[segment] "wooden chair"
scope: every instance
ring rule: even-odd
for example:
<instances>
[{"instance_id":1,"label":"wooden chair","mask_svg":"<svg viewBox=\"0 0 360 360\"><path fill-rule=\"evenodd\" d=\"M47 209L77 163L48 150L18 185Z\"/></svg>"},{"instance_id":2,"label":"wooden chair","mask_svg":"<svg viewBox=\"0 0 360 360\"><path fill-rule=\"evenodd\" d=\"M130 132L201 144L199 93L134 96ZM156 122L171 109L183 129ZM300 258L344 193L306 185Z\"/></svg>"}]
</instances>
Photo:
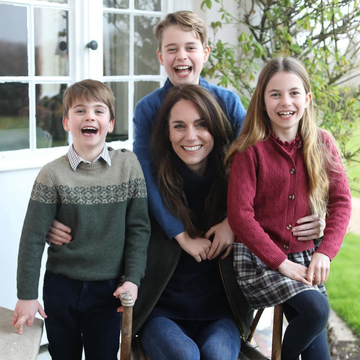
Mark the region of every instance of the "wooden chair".
<instances>
[{"instance_id":1,"label":"wooden chair","mask_svg":"<svg viewBox=\"0 0 360 360\"><path fill-rule=\"evenodd\" d=\"M283 304L279 304L274 307L273 323L272 344L271 356L271 360L281 360L281 347L282 339L283 317ZM251 342L252 339L259 321L264 310L265 309L259 309L256 314L251 327L251 331L247 341Z\"/></svg>"},{"instance_id":2,"label":"wooden chair","mask_svg":"<svg viewBox=\"0 0 360 360\"><path fill-rule=\"evenodd\" d=\"M132 311L134 302L130 293L123 293L119 295L123 307L120 354L120 360L150 360L146 355L137 336L132 339ZM242 343L241 353L238 360L269 360L268 357L264 356L257 348L250 343L262 313L264 309L259 309L251 326L251 332L246 342ZM273 345L272 360L280 360L281 350L282 324L282 305L275 306L274 316Z\"/></svg>"}]
</instances>

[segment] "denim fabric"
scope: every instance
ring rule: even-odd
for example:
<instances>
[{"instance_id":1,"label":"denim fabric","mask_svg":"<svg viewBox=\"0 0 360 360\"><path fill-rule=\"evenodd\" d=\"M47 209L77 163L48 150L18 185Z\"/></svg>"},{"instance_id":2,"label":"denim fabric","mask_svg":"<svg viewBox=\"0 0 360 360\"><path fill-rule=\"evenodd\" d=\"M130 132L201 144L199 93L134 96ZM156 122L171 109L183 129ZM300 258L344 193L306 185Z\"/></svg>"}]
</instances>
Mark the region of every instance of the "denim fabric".
<instances>
[{"instance_id":1,"label":"denim fabric","mask_svg":"<svg viewBox=\"0 0 360 360\"><path fill-rule=\"evenodd\" d=\"M241 344L240 333L235 321L228 319L223 319L212 321L195 322L191 321L174 322L174 321L164 317L158 317L153 319L145 325L139 335L140 340L145 351L151 359L162 360L200 360L236 360L239 354Z\"/></svg>"},{"instance_id":2,"label":"denim fabric","mask_svg":"<svg viewBox=\"0 0 360 360\"><path fill-rule=\"evenodd\" d=\"M45 322L49 344L49 351L53 360L81 360L83 346L85 351L86 360L116 360L119 347L119 341L121 322L121 315L115 311L121 302L112 295L116 289L119 279L103 281L82 281L69 279L68 277L47 271L45 275L43 293L45 311L47 315Z\"/></svg>"},{"instance_id":3,"label":"denim fabric","mask_svg":"<svg viewBox=\"0 0 360 360\"><path fill-rule=\"evenodd\" d=\"M284 335L282 347L282 360L297 360L300 355L303 360L331 360L326 331L326 326L329 316L330 309L327 298L321 293L317 291L303 291L287 301L284 306L284 311L289 324Z\"/></svg>"}]
</instances>

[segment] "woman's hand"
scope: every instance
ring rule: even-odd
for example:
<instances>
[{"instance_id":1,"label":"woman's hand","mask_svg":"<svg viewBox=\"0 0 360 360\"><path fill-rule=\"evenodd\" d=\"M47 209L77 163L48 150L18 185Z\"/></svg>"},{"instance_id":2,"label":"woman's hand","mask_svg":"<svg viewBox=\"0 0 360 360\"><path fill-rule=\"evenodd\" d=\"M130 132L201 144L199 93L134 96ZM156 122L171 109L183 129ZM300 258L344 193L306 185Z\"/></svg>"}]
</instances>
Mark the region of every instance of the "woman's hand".
<instances>
[{"instance_id":1,"label":"woman's hand","mask_svg":"<svg viewBox=\"0 0 360 360\"><path fill-rule=\"evenodd\" d=\"M294 280L303 282L307 285L312 286L312 281L308 281L308 270L304 265L293 262L287 259L278 267L278 271L285 276L286 276Z\"/></svg>"},{"instance_id":2,"label":"woman's hand","mask_svg":"<svg viewBox=\"0 0 360 360\"><path fill-rule=\"evenodd\" d=\"M328 256L319 252L314 252L308 269L307 275L307 279L313 283L313 285L317 285L321 283L324 284L327 280L329 275L330 269L330 260Z\"/></svg>"},{"instance_id":3,"label":"woman's hand","mask_svg":"<svg viewBox=\"0 0 360 360\"><path fill-rule=\"evenodd\" d=\"M132 296L134 302L134 304L136 300L138 295L138 286L135 284L129 281L125 281L121 286L117 288L115 292L113 294L116 298L120 298L120 294L124 292L129 292ZM123 311L123 307L121 305L117 310L117 312L121 312Z\"/></svg>"},{"instance_id":4,"label":"woman's hand","mask_svg":"<svg viewBox=\"0 0 360 360\"><path fill-rule=\"evenodd\" d=\"M320 218L314 215L310 215L302 218L297 221L298 226L295 226L292 230L293 235L297 237L299 241L305 241L310 240L317 239L323 236L326 223L325 222L325 218Z\"/></svg>"},{"instance_id":5,"label":"woman's hand","mask_svg":"<svg viewBox=\"0 0 360 360\"><path fill-rule=\"evenodd\" d=\"M71 228L63 224L56 220L54 220L46 236L47 241L55 245L57 245L61 246L68 243L72 240L71 233Z\"/></svg>"},{"instance_id":6,"label":"woman's hand","mask_svg":"<svg viewBox=\"0 0 360 360\"><path fill-rule=\"evenodd\" d=\"M235 240L235 235L230 228L227 216L222 222L210 228L206 233L204 237L208 239L214 235L214 238L211 245L210 250L207 255L207 260L211 260L215 258L226 249L225 254L220 259L225 259L231 252L233 244Z\"/></svg>"},{"instance_id":7,"label":"woman's hand","mask_svg":"<svg viewBox=\"0 0 360 360\"><path fill-rule=\"evenodd\" d=\"M207 259L207 255L210 250L211 245L211 241L207 239L203 238L191 238L186 231L174 237L175 238L183 250L187 252L189 255L193 256L196 261L200 262Z\"/></svg>"}]
</instances>

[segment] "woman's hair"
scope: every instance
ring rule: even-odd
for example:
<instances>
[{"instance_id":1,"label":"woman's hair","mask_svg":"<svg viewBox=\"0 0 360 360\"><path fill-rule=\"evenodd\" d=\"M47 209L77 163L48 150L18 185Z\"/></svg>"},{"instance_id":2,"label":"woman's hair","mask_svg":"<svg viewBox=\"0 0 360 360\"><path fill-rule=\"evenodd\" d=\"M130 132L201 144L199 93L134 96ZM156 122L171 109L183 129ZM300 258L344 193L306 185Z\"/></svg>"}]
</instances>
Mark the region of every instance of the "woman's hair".
<instances>
[{"instance_id":1,"label":"woman's hair","mask_svg":"<svg viewBox=\"0 0 360 360\"><path fill-rule=\"evenodd\" d=\"M199 236L203 233L193 225L192 215L185 203L183 193L183 180L178 173L175 163L176 156L169 138L169 121L172 108L178 102L182 100L191 101L198 109L205 123L207 129L214 139L214 146L212 151L209 155L216 172L213 196L206 209L207 226L211 226L222 220L222 218L226 212L227 178L224 163L224 159L233 138L233 133L230 124L220 106L211 93L204 88L198 85L186 85L172 88L168 93L159 111L152 135L152 157L157 172L157 176L161 195L164 202L171 212L178 216L185 226L186 230L191 237Z\"/></svg>"},{"instance_id":2,"label":"woman's hair","mask_svg":"<svg viewBox=\"0 0 360 360\"><path fill-rule=\"evenodd\" d=\"M282 72L291 73L297 75L302 81L306 94L311 92L310 80L306 70L302 63L295 59L290 57L277 58L270 61L261 72L253 95L251 99L243 127L239 136L230 148L225 160L227 170L230 170L232 160L236 152L243 152L249 147L267 138L272 133L271 122L266 111L264 96L265 90L271 78L276 74ZM313 104L311 100L308 106L305 110L304 114L299 123L299 127L298 131L303 142L303 152L309 179L309 193L310 207L313 214L320 216L324 215L326 211L329 187L329 181L326 169L327 165L332 165L333 161L331 155L327 150L323 143L321 132L326 131L317 127L313 114Z\"/></svg>"}]
</instances>

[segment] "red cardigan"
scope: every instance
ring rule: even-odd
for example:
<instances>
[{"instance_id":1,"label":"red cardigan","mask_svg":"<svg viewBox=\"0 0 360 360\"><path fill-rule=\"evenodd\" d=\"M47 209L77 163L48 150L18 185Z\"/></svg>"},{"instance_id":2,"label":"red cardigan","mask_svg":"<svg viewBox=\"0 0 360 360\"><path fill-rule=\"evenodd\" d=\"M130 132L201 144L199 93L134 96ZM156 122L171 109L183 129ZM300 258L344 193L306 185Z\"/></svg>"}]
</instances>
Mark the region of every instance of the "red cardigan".
<instances>
[{"instance_id":1,"label":"red cardigan","mask_svg":"<svg viewBox=\"0 0 360 360\"><path fill-rule=\"evenodd\" d=\"M249 147L246 151L235 154L231 168L228 192L228 218L230 226L237 237L237 242L242 242L269 267L275 270L287 258L285 254L300 252L314 247L314 241L298 241L296 237L292 235L292 229L300 218L311 214L309 206L308 191L308 178L299 135L292 143L283 142L272 135L266 140ZM347 229L351 212L351 197L346 174L339 155L328 133L322 132L323 140L335 155L339 163L338 172L330 172L330 182L328 212L323 240L317 251L325 254L332 260L339 250Z\"/></svg>"}]
</instances>

